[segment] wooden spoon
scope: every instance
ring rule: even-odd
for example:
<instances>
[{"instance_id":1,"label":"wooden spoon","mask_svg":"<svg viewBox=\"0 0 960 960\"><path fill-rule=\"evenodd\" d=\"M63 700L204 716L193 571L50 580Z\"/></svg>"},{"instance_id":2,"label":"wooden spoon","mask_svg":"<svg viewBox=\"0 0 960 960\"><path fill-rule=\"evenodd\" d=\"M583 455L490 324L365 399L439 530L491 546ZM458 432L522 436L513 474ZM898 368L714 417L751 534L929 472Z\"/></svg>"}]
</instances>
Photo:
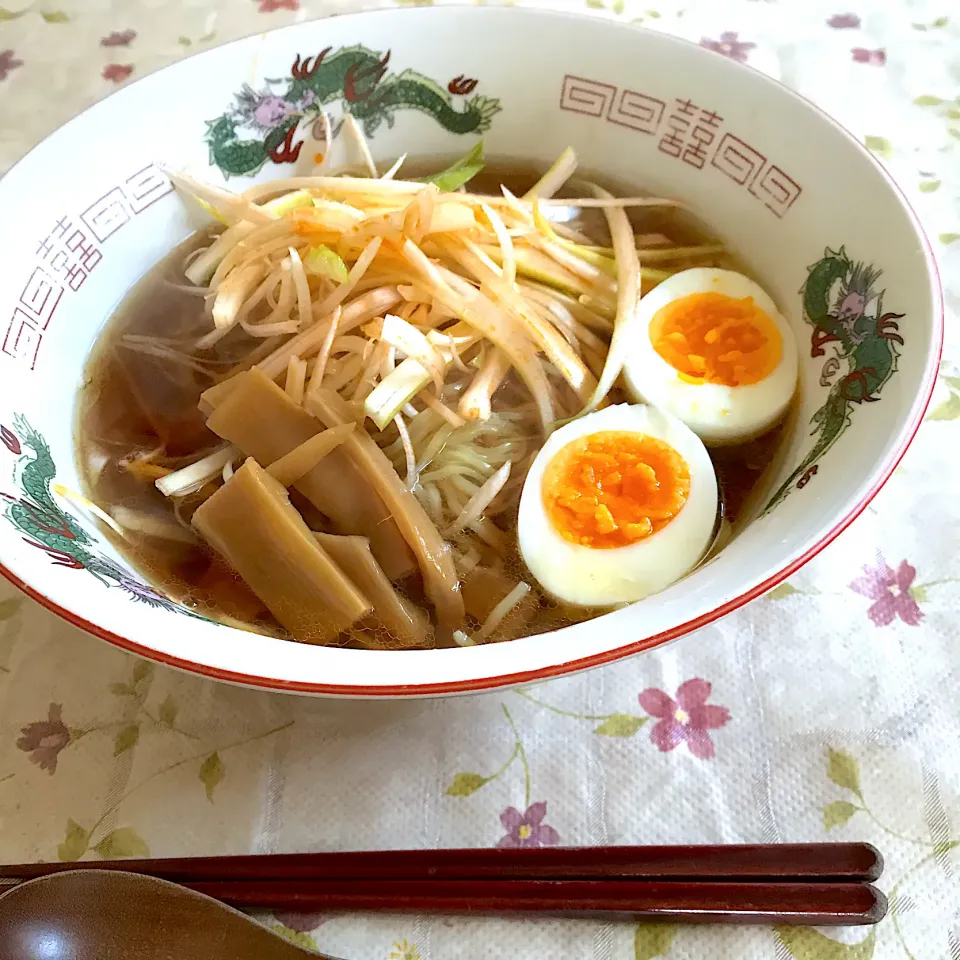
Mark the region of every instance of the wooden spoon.
<instances>
[{"instance_id":1,"label":"wooden spoon","mask_svg":"<svg viewBox=\"0 0 960 960\"><path fill-rule=\"evenodd\" d=\"M0 957L23 960L247 960L316 960L319 955L292 944L245 915L213 899L170 882L132 873L79 869L21 883L0 898Z\"/></svg>"}]
</instances>

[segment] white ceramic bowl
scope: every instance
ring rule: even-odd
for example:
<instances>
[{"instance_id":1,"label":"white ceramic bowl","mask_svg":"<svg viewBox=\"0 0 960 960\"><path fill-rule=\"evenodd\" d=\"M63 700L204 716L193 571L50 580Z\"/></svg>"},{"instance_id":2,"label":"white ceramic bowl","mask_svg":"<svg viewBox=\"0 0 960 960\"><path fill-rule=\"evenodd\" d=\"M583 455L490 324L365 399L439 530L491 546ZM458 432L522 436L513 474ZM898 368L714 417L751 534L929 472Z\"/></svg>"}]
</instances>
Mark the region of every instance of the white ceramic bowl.
<instances>
[{"instance_id":1,"label":"white ceramic bowl","mask_svg":"<svg viewBox=\"0 0 960 960\"><path fill-rule=\"evenodd\" d=\"M5 575L42 604L99 637L143 656L205 675L264 688L340 696L416 696L466 692L560 675L647 650L704 625L763 593L823 548L862 511L895 467L919 424L931 392L942 338L942 307L934 263L921 229L894 184L861 146L809 103L756 72L686 42L601 20L506 8L444 8L373 12L302 24L214 49L149 76L85 112L39 146L0 182L0 425L0 560ZM654 192L683 198L744 256L791 322L801 348L802 408L765 512L718 557L663 593L601 618L550 634L490 646L410 652L379 652L315 647L265 638L199 619L152 592L84 519L50 491L51 481L77 489L72 414L85 356L104 323L136 279L194 228L156 161L186 165L214 180L230 173L230 186L282 177L313 164L309 144L295 157L322 99L335 117L348 108L364 123L377 159L461 152L482 133L487 153L548 163L571 144L585 167ZM310 73L307 96L291 77Z\"/></svg>"}]
</instances>

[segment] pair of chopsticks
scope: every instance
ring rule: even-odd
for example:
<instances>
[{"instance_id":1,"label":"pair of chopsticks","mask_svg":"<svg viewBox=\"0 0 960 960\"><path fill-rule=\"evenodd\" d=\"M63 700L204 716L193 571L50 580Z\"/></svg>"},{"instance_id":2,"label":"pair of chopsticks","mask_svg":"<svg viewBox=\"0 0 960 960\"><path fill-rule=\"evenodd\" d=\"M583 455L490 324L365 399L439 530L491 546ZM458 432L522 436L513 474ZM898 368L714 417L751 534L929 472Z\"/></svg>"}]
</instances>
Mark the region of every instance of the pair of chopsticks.
<instances>
[{"instance_id":1,"label":"pair of chopsticks","mask_svg":"<svg viewBox=\"0 0 960 960\"><path fill-rule=\"evenodd\" d=\"M77 864L26 864L0 867L0 891L23 881L71 869L124 870L172 881L242 909L405 911L449 913L529 913L692 922L853 925L877 923L887 911L884 895L870 885L882 872L882 857L871 844L767 844L763 845L434 850L328 853L143 860L96 861Z\"/></svg>"}]
</instances>

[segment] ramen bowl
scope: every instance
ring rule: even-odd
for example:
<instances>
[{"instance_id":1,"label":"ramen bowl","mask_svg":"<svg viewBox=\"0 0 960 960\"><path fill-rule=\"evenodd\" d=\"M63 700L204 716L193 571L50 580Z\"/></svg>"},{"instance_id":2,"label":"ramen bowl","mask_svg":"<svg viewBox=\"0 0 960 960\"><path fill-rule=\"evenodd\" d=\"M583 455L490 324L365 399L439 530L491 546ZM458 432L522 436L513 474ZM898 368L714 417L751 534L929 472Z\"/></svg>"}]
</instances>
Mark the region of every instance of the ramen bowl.
<instances>
[{"instance_id":1,"label":"ramen bowl","mask_svg":"<svg viewBox=\"0 0 960 960\"><path fill-rule=\"evenodd\" d=\"M686 42L605 21L526 10L473 7L370 12L299 25L233 43L180 62L122 90L73 120L34 150L0 182L0 250L5 276L0 295L0 565L9 580L64 619L121 648L198 674L266 689L344 697L399 697L461 693L550 678L641 653L689 633L764 593L828 545L866 506L897 465L922 418L932 389L942 336L942 307L932 254L913 215L888 175L855 140L812 105L760 74ZM717 556L663 592L590 621L509 642L450 649L381 651L312 646L260 636L196 616L150 586L62 491L82 489L75 460L74 413L86 358L102 327L140 276L198 227L163 172L173 165L235 188L305 172L315 163L309 138L323 103L333 122L347 110L363 125L376 160L462 153L482 135L487 154L547 165L571 145L584 168L657 195L680 198L736 251L779 305L800 346L800 391L792 427L748 526Z\"/></svg>"}]
</instances>

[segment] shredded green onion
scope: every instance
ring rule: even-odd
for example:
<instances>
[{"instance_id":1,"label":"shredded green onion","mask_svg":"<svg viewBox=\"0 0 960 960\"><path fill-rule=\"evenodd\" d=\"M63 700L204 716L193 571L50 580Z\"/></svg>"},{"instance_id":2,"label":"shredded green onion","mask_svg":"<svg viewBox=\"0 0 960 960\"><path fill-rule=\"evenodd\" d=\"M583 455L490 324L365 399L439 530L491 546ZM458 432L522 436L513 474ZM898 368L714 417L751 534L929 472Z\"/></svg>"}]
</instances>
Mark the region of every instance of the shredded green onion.
<instances>
[{"instance_id":1,"label":"shredded green onion","mask_svg":"<svg viewBox=\"0 0 960 960\"><path fill-rule=\"evenodd\" d=\"M348 281L349 272L342 258L327 246L320 244L311 247L303 259L303 265L308 272L315 275L328 277L338 283L344 283Z\"/></svg>"}]
</instances>

